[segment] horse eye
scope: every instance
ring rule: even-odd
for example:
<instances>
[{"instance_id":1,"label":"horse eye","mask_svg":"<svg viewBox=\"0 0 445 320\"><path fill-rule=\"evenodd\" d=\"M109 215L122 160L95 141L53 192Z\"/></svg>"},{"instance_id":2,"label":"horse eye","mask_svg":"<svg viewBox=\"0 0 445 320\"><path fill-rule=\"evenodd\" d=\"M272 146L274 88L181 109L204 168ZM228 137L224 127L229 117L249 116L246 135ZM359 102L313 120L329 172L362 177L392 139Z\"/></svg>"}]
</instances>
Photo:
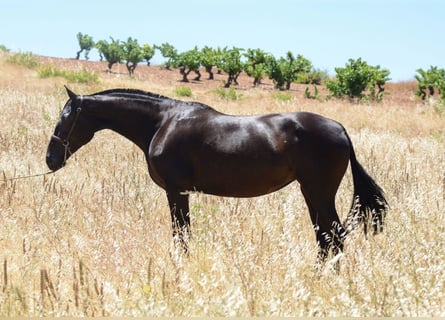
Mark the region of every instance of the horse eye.
<instances>
[{"instance_id":1,"label":"horse eye","mask_svg":"<svg viewBox=\"0 0 445 320\"><path fill-rule=\"evenodd\" d=\"M71 106L67 106L62 112L62 116L64 119L68 118L71 112Z\"/></svg>"}]
</instances>

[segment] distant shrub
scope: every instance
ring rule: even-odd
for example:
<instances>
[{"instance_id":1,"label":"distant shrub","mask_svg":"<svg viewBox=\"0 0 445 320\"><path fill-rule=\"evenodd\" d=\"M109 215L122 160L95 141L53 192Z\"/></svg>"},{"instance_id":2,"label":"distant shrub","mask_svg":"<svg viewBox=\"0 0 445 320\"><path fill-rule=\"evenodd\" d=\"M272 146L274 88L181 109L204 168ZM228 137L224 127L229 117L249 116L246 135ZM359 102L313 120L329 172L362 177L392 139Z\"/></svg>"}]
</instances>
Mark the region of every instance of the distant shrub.
<instances>
[{"instance_id":1,"label":"distant shrub","mask_svg":"<svg viewBox=\"0 0 445 320\"><path fill-rule=\"evenodd\" d=\"M273 97L277 100L287 102L287 101L291 101L293 99L293 95L289 92L278 91L274 93Z\"/></svg>"},{"instance_id":2,"label":"distant shrub","mask_svg":"<svg viewBox=\"0 0 445 320\"><path fill-rule=\"evenodd\" d=\"M10 50L4 45L0 45L0 51L5 52L9 52Z\"/></svg>"},{"instance_id":3,"label":"distant shrub","mask_svg":"<svg viewBox=\"0 0 445 320\"><path fill-rule=\"evenodd\" d=\"M85 83L97 83L98 81L98 76L95 72L91 72L85 69L80 70L82 71L66 71L64 77L68 80L72 82Z\"/></svg>"},{"instance_id":4,"label":"distant shrub","mask_svg":"<svg viewBox=\"0 0 445 320\"><path fill-rule=\"evenodd\" d=\"M227 89L225 88L219 88L215 90L216 94L222 99L229 100L237 100L241 99L242 95L243 94L238 94L234 88L232 87L231 87Z\"/></svg>"},{"instance_id":5,"label":"distant shrub","mask_svg":"<svg viewBox=\"0 0 445 320\"><path fill-rule=\"evenodd\" d=\"M54 68L50 66L42 66L38 71L38 76L41 78L45 78L56 77L61 76L58 69Z\"/></svg>"},{"instance_id":6,"label":"distant shrub","mask_svg":"<svg viewBox=\"0 0 445 320\"><path fill-rule=\"evenodd\" d=\"M7 62L13 64L17 65L24 66L31 69L37 68L40 64L37 58L30 52L25 52L27 53L17 53L10 56L7 60Z\"/></svg>"},{"instance_id":7,"label":"distant shrub","mask_svg":"<svg viewBox=\"0 0 445 320\"><path fill-rule=\"evenodd\" d=\"M61 77L71 82L82 83L89 83L89 84L98 82L98 77L96 73L83 69L80 71L73 71L63 70L49 66L44 66L38 70L38 75L40 78Z\"/></svg>"},{"instance_id":8,"label":"distant shrub","mask_svg":"<svg viewBox=\"0 0 445 320\"><path fill-rule=\"evenodd\" d=\"M312 99L320 101L322 101L322 100L319 94L319 91L316 85L314 85L314 93L312 94L309 88L310 87L306 87L304 94L305 98L308 99Z\"/></svg>"},{"instance_id":9,"label":"distant shrub","mask_svg":"<svg viewBox=\"0 0 445 320\"><path fill-rule=\"evenodd\" d=\"M175 87L175 94L180 97L190 97L192 96L192 92L190 87L186 86Z\"/></svg>"}]
</instances>

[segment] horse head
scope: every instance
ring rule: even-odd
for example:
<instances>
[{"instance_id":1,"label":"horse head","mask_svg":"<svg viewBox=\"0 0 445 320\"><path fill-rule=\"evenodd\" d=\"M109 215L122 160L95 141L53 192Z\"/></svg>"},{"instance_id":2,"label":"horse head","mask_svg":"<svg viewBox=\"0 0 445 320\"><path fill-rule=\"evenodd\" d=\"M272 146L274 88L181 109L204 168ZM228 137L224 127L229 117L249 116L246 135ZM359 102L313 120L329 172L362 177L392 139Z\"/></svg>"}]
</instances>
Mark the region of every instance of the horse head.
<instances>
[{"instance_id":1,"label":"horse head","mask_svg":"<svg viewBox=\"0 0 445 320\"><path fill-rule=\"evenodd\" d=\"M65 86L69 98L62 110L61 114L49 143L46 156L46 163L51 170L55 171L63 167L66 163L67 159L81 147L90 141L94 135L94 131L89 123L88 119L85 115L85 111L82 110L85 108L85 97L77 95Z\"/></svg>"}]
</instances>

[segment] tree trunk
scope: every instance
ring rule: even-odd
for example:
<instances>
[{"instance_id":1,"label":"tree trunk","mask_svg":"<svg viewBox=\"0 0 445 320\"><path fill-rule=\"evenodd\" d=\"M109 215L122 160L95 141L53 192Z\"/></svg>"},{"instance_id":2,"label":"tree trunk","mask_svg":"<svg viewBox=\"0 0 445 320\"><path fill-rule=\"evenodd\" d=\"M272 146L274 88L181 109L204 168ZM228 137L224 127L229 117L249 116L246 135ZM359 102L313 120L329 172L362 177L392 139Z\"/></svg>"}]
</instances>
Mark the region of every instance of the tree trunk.
<instances>
[{"instance_id":1,"label":"tree trunk","mask_svg":"<svg viewBox=\"0 0 445 320\"><path fill-rule=\"evenodd\" d=\"M229 88L232 84L234 81L234 75L230 73L229 72L227 83L226 81L225 88Z\"/></svg>"},{"instance_id":2,"label":"tree trunk","mask_svg":"<svg viewBox=\"0 0 445 320\"><path fill-rule=\"evenodd\" d=\"M114 63L115 65L115 62L109 62L108 64L108 68L107 72L110 73L111 73L111 70Z\"/></svg>"},{"instance_id":3,"label":"tree trunk","mask_svg":"<svg viewBox=\"0 0 445 320\"><path fill-rule=\"evenodd\" d=\"M82 48L81 50L77 52L76 59L79 60L80 59L80 55L83 50Z\"/></svg>"},{"instance_id":4,"label":"tree trunk","mask_svg":"<svg viewBox=\"0 0 445 320\"><path fill-rule=\"evenodd\" d=\"M130 76L133 75L137 65L136 63L127 62L126 64L127 68L128 71Z\"/></svg>"},{"instance_id":5,"label":"tree trunk","mask_svg":"<svg viewBox=\"0 0 445 320\"><path fill-rule=\"evenodd\" d=\"M419 91L419 96L420 96L422 101L426 100L426 93L424 89L422 88L417 90Z\"/></svg>"},{"instance_id":6,"label":"tree trunk","mask_svg":"<svg viewBox=\"0 0 445 320\"><path fill-rule=\"evenodd\" d=\"M429 94L430 96L434 96L434 87L432 86L428 86Z\"/></svg>"},{"instance_id":7,"label":"tree trunk","mask_svg":"<svg viewBox=\"0 0 445 320\"><path fill-rule=\"evenodd\" d=\"M238 87L239 84L237 80L239 76L241 73L242 72L239 72L235 74L233 78L235 85L237 85Z\"/></svg>"},{"instance_id":8,"label":"tree trunk","mask_svg":"<svg viewBox=\"0 0 445 320\"><path fill-rule=\"evenodd\" d=\"M291 84L291 82L286 82L286 90L290 90Z\"/></svg>"},{"instance_id":9,"label":"tree trunk","mask_svg":"<svg viewBox=\"0 0 445 320\"><path fill-rule=\"evenodd\" d=\"M197 76L193 79L196 81L200 81L201 75L200 71L198 70L194 70L194 71L196 74Z\"/></svg>"},{"instance_id":10,"label":"tree trunk","mask_svg":"<svg viewBox=\"0 0 445 320\"><path fill-rule=\"evenodd\" d=\"M180 67L179 69L180 73L183 77L182 82L189 82L188 78L187 78L189 73L190 73L191 70L188 71L187 72L185 67Z\"/></svg>"},{"instance_id":11,"label":"tree trunk","mask_svg":"<svg viewBox=\"0 0 445 320\"><path fill-rule=\"evenodd\" d=\"M208 81L209 80L214 80L214 75L212 71L212 67L206 67L206 71L209 75Z\"/></svg>"}]
</instances>

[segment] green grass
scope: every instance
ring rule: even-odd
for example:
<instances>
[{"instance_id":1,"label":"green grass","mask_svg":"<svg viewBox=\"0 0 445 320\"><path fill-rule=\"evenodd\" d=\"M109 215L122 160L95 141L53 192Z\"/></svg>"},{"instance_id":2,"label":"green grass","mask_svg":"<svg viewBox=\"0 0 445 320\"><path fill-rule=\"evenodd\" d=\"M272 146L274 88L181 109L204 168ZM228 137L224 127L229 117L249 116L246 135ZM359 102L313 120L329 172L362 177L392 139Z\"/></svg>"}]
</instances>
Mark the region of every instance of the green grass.
<instances>
[{"instance_id":1,"label":"green grass","mask_svg":"<svg viewBox=\"0 0 445 320\"><path fill-rule=\"evenodd\" d=\"M230 87L229 89L223 88L217 88L215 91L219 98L226 100L239 100L242 98L242 94L238 94L235 89L236 88Z\"/></svg>"},{"instance_id":2,"label":"green grass","mask_svg":"<svg viewBox=\"0 0 445 320\"><path fill-rule=\"evenodd\" d=\"M91 72L83 68L81 71L74 71L64 70L49 66L42 66L38 71L38 75L40 78L61 77L71 82L90 84L98 83L98 76L95 72Z\"/></svg>"},{"instance_id":3,"label":"green grass","mask_svg":"<svg viewBox=\"0 0 445 320\"><path fill-rule=\"evenodd\" d=\"M320 98L319 92L317 86L314 85L314 93L312 94L310 89L308 88L310 87L306 87L305 92L304 90L304 95L306 99L315 99L319 101L322 101L321 96Z\"/></svg>"},{"instance_id":4,"label":"green grass","mask_svg":"<svg viewBox=\"0 0 445 320\"><path fill-rule=\"evenodd\" d=\"M278 91L276 92L275 92L273 96L276 100L286 102L290 101L293 99L293 95L290 92Z\"/></svg>"},{"instance_id":5,"label":"green grass","mask_svg":"<svg viewBox=\"0 0 445 320\"><path fill-rule=\"evenodd\" d=\"M175 88L175 94L180 97L191 97L192 95L192 91L190 87L186 86L180 86Z\"/></svg>"},{"instance_id":6,"label":"green grass","mask_svg":"<svg viewBox=\"0 0 445 320\"><path fill-rule=\"evenodd\" d=\"M10 56L7 60L7 62L13 64L27 67L28 68L33 69L38 68L40 64L37 58L30 52L25 52L27 53L17 53Z\"/></svg>"}]
</instances>

